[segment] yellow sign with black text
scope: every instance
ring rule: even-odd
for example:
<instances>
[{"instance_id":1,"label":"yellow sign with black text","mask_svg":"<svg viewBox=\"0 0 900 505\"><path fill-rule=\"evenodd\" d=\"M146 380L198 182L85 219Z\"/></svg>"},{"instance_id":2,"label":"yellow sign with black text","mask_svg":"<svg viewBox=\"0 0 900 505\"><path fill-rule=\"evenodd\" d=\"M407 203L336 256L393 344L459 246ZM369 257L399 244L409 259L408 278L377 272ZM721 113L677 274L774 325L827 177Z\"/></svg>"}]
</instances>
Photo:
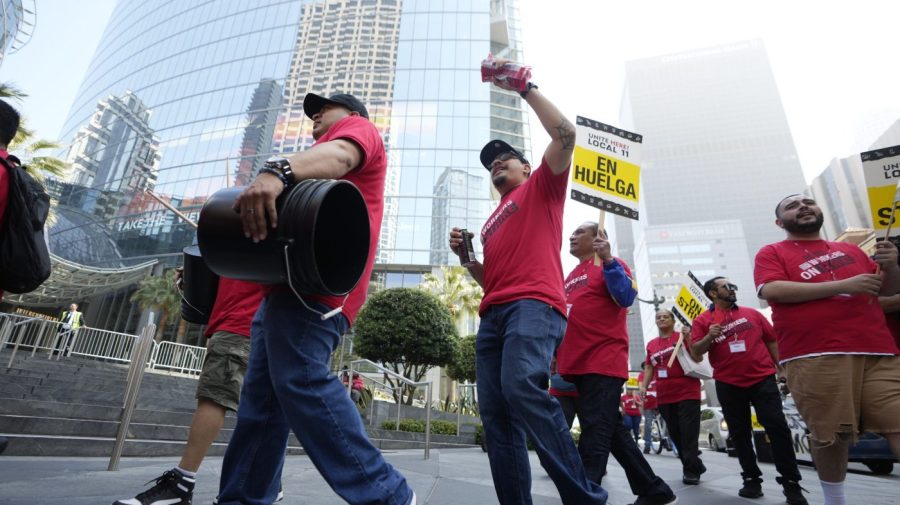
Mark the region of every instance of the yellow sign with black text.
<instances>
[{"instance_id":1,"label":"yellow sign with black text","mask_svg":"<svg viewBox=\"0 0 900 505\"><path fill-rule=\"evenodd\" d=\"M891 220L900 217L900 210L894 208L894 204L900 196L900 145L861 153L861 157L864 175L866 182L868 199L874 230L885 230L889 227ZM891 231L891 236L900 235L900 228L895 221Z\"/></svg>"},{"instance_id":2,"label":"yellow sign with black text","mask_svg":"<svg viewBox=\"0 0 900 505\"><path fill-rule=\"evenodd\" d=\"M696 277L690 272L688 272L690 280L681 286L675 301L675 307L673 307L673 311L678 319L684 324L689 325L697 316L706 311L711 302L702 289L702 285Z\"/></svg>"},{"instance_id":3,"label":"yellow sign with black text","mask_svg":"<svg viewBox=\"0 0 900 505\"><path fill-rule=\"evenodd\" d=\"M574 162L571 172L571 198L575 200L614 214L637 220L640 191L640 178L639 151L643 136L580 116L576 120L576 144L574 152Z\"/></svg>"}]
</instances>

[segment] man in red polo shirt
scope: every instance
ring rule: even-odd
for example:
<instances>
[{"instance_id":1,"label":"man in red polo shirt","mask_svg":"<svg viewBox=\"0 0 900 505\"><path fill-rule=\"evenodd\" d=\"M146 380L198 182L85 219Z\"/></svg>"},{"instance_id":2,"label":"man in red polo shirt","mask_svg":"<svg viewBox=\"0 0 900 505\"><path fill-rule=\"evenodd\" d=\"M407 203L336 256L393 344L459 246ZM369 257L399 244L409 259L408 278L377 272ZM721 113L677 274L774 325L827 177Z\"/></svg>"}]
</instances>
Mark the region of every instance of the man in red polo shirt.
<instances>
[{"instance_id":1,"label":"man in red polo shirt","mask_svg":"<svg viewBox=\"0 0 900 505\"><path fill-rule=\"evenodd\" d=\"M588 478L600 484L611 452L623 468L638 505L676 503L677 499L667 484L653 472L625 425L619 410L621 390L628 377L628 351L629 341L626 325L627 312L637 294L630 270L622 260L613 256L606 232L595 222L588 221L580 225L570 236L570 253L581 261L567 277L564 284L569 317L565 336L557 352L557 368L563 378L574 383L577 390L576 408L582 430L578 447ZM637 416L634 433L638 431L640 412L634 405ZM602 266L595 265L595 254Z\"/></svg>"},{"instance_id":2,"label":"man in red polo shirt","mask_svg":"<svg viewBox=\"0 0 900 505\"><path fill-rule=\"evenodd\" d=\"M846 504L843 485L846 474L849 447L861 431L881 433L887 438L895 455L900 456L900 352L887 327L885 317L876 298L880 295L891 295L900 291L900 272L896 247L889 241L877 242L873 260L854 244L821 240L820 231L825 218L815 200L804 195L790 195L776 205L776 225L786 230L786 240L764 246L756 255L754 275L758 296L770 303L780 359L795 403L810 432L810 446L827 505Z\"/></svg>"},{"instance_id":3,"label":"man in red polo shirt","mask_svg":"<svg viewBox=\"0 0 900 505\"><path fill-rule=\"evenodd\" d=\"M808 502L803 496L799 483L801 476L798 469L791 436L782 408L781 396L775 380L778 355L774 330L766 318L757 310L736 305L736 286L725 277L715 277L704 283L703 290L713 302L713 307L695 318L692 325L692 351L698 361L707 351L714 371L717 395L742 468L743 486L738 493L741 497L758 498L763 496L761 472L757 463L753 446L750 408L751 404L771 443L774 462L780 476L776 479L782 486L788 504L804 505Z\"/></svg>"}]
</instances>

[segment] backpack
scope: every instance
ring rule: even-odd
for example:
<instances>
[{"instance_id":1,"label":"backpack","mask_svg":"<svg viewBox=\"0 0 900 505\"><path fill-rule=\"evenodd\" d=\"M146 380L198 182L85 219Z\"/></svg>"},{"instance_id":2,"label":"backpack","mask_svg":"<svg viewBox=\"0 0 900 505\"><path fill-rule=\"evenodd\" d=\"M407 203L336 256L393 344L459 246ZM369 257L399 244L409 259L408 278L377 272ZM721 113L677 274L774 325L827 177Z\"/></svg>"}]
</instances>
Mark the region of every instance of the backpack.
<instances>
[{"instance_id":1,"label":"backpack","mask_svg":"<svg viewBox=\"0 0 900 505\"><path fill-rule=\"evenodd\" d=\"M0 157L0 166L7 171L9 186L5 218L0 233L0 289L18 294L31 292L36 289L51 275L51 264L48 247L44 234L44 225L49 213L50 199L43 187L23 169L13 165Z\"/></svg>"}]
</instances>

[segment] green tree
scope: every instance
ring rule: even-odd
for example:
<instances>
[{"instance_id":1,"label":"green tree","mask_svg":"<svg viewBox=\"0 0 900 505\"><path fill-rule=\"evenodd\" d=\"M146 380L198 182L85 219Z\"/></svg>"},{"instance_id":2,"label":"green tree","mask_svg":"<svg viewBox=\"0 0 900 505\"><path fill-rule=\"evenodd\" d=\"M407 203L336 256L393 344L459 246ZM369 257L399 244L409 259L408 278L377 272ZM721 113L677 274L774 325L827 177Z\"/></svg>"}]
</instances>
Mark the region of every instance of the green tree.
<instances>
[{"instance_id":1,"label":"green tree","mask_svg":"<svg viewBox=\"0 0 900 505\"><path fill-rule=\"evenodd\" d=\"M156 342L161 341L171 318L180 314L180 307L181 299L174 287L175 270L171 269L159 276L149 276L140 281L138 290L132 295L130 300L146 310L155 310L158 315L156 323L158 328L155 337Z\"/></svg>"},{"instance_id":2,"label":"green tree","mask_svg":"<svg viewBox=\"0 0 900 505\"><path fill-rule=\"evenodd\" d=\"M439 276L432 273L425 274L420 288L435 295L448 309L453 317L454 323L458 330L463 331L463 326L468 317L474 317L477 313L483 294L481 287L469 276L467 270L461 266L446 267L442 265Z\"/></svg>"},{"instance_id":3,"label":"green tree","mask_svg":"<svg viewBox=\"0 0 900 505\"><path fill-rule=\"evenodd\" d=\"M18 101L22 101L20 100L29 96L12 83L4 82L0 82L0 99L12 99Z\"/></svg>"},{"instance_id":4,"label":"green tree","mask_svg":"<svg viewBox=\"0 0 900 505\"><path fill-rule=\"evenodd\" d=\"M448 376L455 381L473 383L476 381L476 367L475 362L476 340L476 335L469 335L458 340L455 351L454 359L447 367L446 371Z\"/></svg>"},{"instance_id":5,"label":"green tree","mask_svg":"<svg viewBox=\"0 0 900 505\"><path fill-rule=\"evenodd\" d=\"M453 361L457 334L450 312L436 297L419 289L393 288L380 291L371 296L358 315L355 326L355 352L364 358L381 363L387 368L416 382L420 382L431 367L444 366ZM384 378L395 390L394 395L397 402L411 404L416 388L400 384L386 374Z\"/></svg>"}]
</instances>

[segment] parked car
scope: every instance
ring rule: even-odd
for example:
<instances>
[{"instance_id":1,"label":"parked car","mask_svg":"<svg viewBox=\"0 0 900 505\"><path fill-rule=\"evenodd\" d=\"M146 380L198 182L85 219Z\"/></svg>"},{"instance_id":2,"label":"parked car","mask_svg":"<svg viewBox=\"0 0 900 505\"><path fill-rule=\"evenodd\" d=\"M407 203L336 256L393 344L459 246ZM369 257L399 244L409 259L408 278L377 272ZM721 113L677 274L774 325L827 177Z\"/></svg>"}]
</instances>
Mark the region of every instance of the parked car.
<instances>
[{"instance_id":1,"label":"parked car","mask_svg":"<svg viewBox=\"0 0 900 505\"><path fill-rule=\"evenodd\" d=\"M728 438L728 427L723 415L720 407L705 407L701 410L700 419L700 433L701 439L708 441L710 449L719 452L724 452L726 449L726 442Z\"/></svg>"}]
</instances>

